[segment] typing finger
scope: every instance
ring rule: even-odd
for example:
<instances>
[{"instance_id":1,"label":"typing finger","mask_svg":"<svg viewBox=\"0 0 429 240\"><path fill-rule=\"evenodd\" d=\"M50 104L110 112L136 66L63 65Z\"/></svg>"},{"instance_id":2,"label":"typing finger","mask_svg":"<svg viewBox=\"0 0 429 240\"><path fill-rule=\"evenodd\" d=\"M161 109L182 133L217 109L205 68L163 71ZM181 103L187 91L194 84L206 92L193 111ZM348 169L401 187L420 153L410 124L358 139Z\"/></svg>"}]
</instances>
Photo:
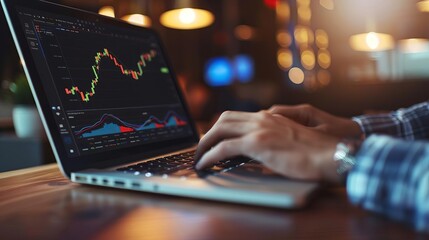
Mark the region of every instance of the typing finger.
<instances>
[{"instance_id":1,"label":"typing finger","mask_svg":"<svg viewBox=\"0 0 429 240\"><path fill-rule=\"evenodd\" d=\"M197 163L195 167L198 171L204 168L209 167L219 161L222 160L229 158L238 156L243 155L243 142L242 138L235 138L233 139L225 140L221 142L211 149L205 153Z\"/></svg>"},{"instance_id":2,"label":"typing finger","mask_svg":"<svg viewBox=\"0 0 429 240\"><path fill-rule=\"evenodd\" d=\"M258 129L260 127L259 122L264 121L264 119L268 113L264 112L253 113L245 112L238 112L228 111L223 113L219 119L212 128L206 134L201 140L198 147L195 156L196 161L208 150L213 146L224 139L235 137L251 132Z\"/></svg>"},{"instance_id":3,"label":"typing finger","mask_svg":"<svg viewBox=\"0 0 429 240\"><path fill-rule=\"evenodd\" d=\"M304 105L292 106L280 105L276 105L271 107L268 111L269 112L273 114L278 114L291 119L301 124L308 126L310 122L311 114L310 110L308 110L312 107L308 107Z\"/></svg>"}]
</instances>

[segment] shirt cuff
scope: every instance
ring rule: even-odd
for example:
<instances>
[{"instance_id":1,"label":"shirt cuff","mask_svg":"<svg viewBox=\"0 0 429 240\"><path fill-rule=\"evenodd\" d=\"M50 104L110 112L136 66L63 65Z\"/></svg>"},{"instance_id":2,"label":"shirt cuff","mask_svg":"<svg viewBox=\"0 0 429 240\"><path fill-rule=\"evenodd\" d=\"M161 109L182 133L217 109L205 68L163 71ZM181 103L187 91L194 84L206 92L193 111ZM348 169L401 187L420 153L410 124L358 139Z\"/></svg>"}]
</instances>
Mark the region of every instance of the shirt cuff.
<instances>
[{"instance_id":1,"label":"shirt cuff","mask_svg":"<svg viewBox=\"0 0 429 240\"><path fill-rule=\"evenodd\" d=\"M365 115L354 117L353 116L352 121L356 122L360 127L365 137L375 133L389 135L398 137L402 135L402 128L401 121L395 116L391 114L381 114L377 115Z\"/></svg>"}]
</instances>

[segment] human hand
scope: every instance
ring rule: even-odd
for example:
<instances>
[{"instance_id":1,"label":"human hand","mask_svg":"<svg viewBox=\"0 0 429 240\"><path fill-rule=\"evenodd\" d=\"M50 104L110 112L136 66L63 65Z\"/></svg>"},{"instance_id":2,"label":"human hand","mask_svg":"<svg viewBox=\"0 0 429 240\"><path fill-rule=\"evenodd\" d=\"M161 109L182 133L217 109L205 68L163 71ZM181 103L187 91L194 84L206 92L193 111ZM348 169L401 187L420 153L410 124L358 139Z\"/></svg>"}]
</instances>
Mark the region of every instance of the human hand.
<instances>
[{"instance_id":1,"label":"human hand","mask_svg":"<svg viewBox=\"0 0 429 240\"><path fill-rule=\"evenodd\" d=\"M320 110L310 105L306 104L293 106L281 105L274 105L267 111L273 114L279 114L283 116L291 119L305 126L310 127L325 133L341 138L360 138L362 134L362 131L357 123L347 118L338 117L330 114L326 112Z\"/></svg>"},{"instance_id":2,"label":"human hand","mask_svg":"<svg viewBox=\"0 0 429 240\"><path fill-rule=\"evenodd\" d=\"M273 171L288 177L306 180L324 180L334 182L340 182L340 179L336 172L336 167L333 158L338 138L329 135L312 129L299 124L289 119L277 114L272 114L267 111L262 111L257 113L239 112L228 111L223 113L214 125L201 140L197 149L196 158L197 160L196 169L202 169L211 165L221 160L237 156L247 156L262 163L267 167Z\"/></svg>"}]
</instances>

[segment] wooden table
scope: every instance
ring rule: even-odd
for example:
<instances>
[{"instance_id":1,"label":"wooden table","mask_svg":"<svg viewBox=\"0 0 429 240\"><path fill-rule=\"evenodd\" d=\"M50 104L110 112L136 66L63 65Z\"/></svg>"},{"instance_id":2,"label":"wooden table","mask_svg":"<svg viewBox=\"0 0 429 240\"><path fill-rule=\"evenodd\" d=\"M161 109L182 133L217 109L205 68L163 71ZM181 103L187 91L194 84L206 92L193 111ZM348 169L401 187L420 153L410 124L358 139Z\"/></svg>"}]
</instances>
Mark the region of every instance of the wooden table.
<instances>
[{"instance_id":1,"label":"wooden table","mask_svg":"<svg viewBox=\"0 0 429 240\"><path fill-rule=\"evenodd\" d=\"M138 239L425 239L429 236L416 233L408 227L369 213L352 206L348 203L344 189L330 189L320 192L306 208L299 210L285 210L199 200L158 195L154 194L87 186L71 183L60 174L55 164L0 174L0 239Z\"/></svg>"}]
</instances>

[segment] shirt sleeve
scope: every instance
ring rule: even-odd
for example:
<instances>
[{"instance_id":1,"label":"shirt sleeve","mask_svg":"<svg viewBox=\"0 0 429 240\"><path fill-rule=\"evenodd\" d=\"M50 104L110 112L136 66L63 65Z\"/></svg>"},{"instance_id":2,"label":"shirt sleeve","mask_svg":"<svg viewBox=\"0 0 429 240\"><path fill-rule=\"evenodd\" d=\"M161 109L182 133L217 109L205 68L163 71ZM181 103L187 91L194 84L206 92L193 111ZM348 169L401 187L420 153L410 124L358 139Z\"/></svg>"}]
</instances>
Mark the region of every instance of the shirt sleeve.
<instances>
[{"instance_id":1,"label":"shirt sleeve","mask_svg":"<svg viewBox=\"0 0 429 240\"><path fill-rule=\"evenodd\" d=\"M372 135L364 141L356 156L357 163L353 169L348 173L347 182L347 190L350 201L355 204L361 206L365 209L385 215L393 219L408 223L414 226L417 230L422 231L429 232L429 142L417 141L412 142L390 137L377 135Z\"/></svg>"},{"instance_id":2,"label":"shirt sleeve","mask_svg":"<svg viewBox=\"0 0 429 240\"><path fill-rule=\"evenodd\" d=\"M421 139L429 139L429 102L424 102L419 104L392 112L387 114L373 115L364 115L352 118L352 120L358 123L363 133L367 136L374 133L385 134L410 140Z\"/></svg>"}]
</instances>

